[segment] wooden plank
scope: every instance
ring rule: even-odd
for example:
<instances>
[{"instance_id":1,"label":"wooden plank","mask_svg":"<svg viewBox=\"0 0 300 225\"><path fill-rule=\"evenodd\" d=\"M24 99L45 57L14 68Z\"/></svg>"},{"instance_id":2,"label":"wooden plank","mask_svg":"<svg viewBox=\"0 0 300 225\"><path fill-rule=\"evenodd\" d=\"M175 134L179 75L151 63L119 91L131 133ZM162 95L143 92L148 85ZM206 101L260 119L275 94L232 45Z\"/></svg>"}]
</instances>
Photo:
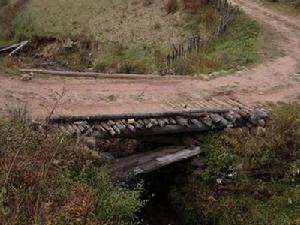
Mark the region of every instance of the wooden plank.
<instances>
[{"instance_id":1,"label":"wooden plank","mask_svg":"<svg viewBox=\"0 0 300 225\"><path fill-rule=\"evenodd\" d=\"M136 176L140 174L148 173L166 166L195 157L201 153L200 147L196 147L192 149L189 149L182 146L171 146L162 148L149 152L135 155L127 157L121 159L117 159L113 161L107 166L110 172L110 174L114 180L119 180L126 179L131 176Z\"/></svg>"}]
</instances>

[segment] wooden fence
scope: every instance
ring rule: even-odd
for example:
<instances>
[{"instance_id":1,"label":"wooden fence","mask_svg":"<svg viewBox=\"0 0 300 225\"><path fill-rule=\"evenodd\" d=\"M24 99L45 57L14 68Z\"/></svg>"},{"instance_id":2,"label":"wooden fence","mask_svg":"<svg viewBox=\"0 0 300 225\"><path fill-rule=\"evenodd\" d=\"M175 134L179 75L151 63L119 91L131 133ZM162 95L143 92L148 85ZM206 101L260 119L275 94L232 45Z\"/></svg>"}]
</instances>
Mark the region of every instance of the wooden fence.
<instances>
[{"instance_id":1,"label":"wooden fence","mask_svg":"<svg viewBox=\"0 0 300 225\"><path fill-rule=\"evenodd\" d=\"M167 66L169 69L173 66L175 65L176 61L180 59L181 57L185 57L186 55L196 51L198 52L200 51L202 46L202 42L200 34L193 34L193 35L183 42L179 44L173 44L171 47L171 52L166 56L166 60ZM233 12L233 7L231 3L226 0L209 0L208 3L209 4L216 8L217 8L217 10L221 12L221 16L218 24L213 32L209 38L209 42L210 41L219 37L220 35L226 31L227 27L230 22L232 18Z\"/></svg>"}]
</instances>

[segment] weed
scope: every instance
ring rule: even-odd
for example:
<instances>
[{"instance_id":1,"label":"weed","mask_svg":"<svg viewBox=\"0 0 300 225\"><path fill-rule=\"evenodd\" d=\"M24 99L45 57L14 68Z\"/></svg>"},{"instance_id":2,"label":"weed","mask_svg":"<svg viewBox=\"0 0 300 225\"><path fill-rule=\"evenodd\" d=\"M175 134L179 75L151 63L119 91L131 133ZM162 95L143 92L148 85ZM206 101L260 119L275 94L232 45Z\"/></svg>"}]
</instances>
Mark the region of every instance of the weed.
<instances>
[{"instance_id":1,"label":"weed","mask_svg":"<svg viewBox=\"0 0 300 225\"><path fill-rule=\"evenodd\" d=\"M92 224L131 225L136 223L136 215L144 204L140 199L141 186L131 190L113 184L104 169L96 167L93 163L93 157L86 147L77 144L64 135L54 130L35 130L16 121L9 121L1 120L0 125L0 224L88 224Z\"/></svg>"},{"instance_id":2,"label":"weed","mask_svg":"<svg viewBox=\"0 0 300 225\"><path fill-rule=\"evenodd\" d=\"M9 116L11 120L16 121L20 123L25 124L25 125L30 123L31 121L31 114L29 111L28 107L25 103L23 104L19 104L12 106L8 106L7 104L7 109Z\"/></svg>"},{"instance_id":3,"label":"weed","mask_svg":"<svg viewBox=\"0 0 300 225\"><path fill-rule=\"evenodd\" d=\"M214 71L225 70L236 70L238 67L250 65L257 62L259 58L257 51L260 48L259 43L262 34L260 28L256 22L250 19L242 11L236 11L232 22L227 31L218 39L210 43L204 45L199 53L194 53L180 60L175 67L175 72L181 74L210 73Z\"/></svg>"}]
</instances>

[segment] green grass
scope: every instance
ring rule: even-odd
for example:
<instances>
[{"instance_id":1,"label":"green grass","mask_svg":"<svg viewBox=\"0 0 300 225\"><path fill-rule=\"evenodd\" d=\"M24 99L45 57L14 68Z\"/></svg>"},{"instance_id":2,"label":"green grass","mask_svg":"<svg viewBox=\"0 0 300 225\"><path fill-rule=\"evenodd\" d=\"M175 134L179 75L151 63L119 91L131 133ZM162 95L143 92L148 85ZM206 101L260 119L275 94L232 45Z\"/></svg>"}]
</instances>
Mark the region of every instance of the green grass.
<instances>
[{"instance_id":1,"label":"green grass","mask_svg":"<svg viewBox=\"0 0 300 225\"><path fill-rule=\"evenodd\" d=\"M236 11L234 18L227 30L222 36L208 45L202 52L193 54L184 59L175 66L175 71L182 74L189 73L197 74L198 73L211 73L217 71L228 71L232 72L242 67L253 65L265 59L279 55L279 50L272 45L272 34L265 28L260 25L255 21L251 19L242 11Z\"/></svg>"},{"instance_id":2,"label":"green grass","mask_svg":"<svg viewBox=\"0 0 300 225\"><path fill-rule=\"evenodd\" d=\"M253 65L268 57L272 57L277 54L271 43L270 33L240 11L236 12L234 18L227 31L217 40L205 47L198 53L191 54L177 62L174 69L170 72L166 67L166 55L169 54L171 44L179 44L193 33L200 32L203 38L206 40L218 22L218 14L216 10L208 6L203 6L195 13L191 13L180 4L176 12L167 15L163 1L155 0L149 5L145 5L144 1L124 0L101 0L101 4L95 0L82 1L58 0L49 1L45 0L30 0L22 10L14 12L10 20L14 36L20 39L30 39L35 40L43 38L56 38L61 49L50 56L55 60L73 69L84 70L91 68L98 72L117 73L162 73L173 72L177 74L188 74L211 73L217 71L223 71L232 72L242 67ZM98 49L86 49L79 46L81 42L98 42ZM66 49L62 43L70 39L79 44Z\"/></svg>"},{"instance_id":3,"label":"green grass","mask_svg":"<svg viewBox=\"0 0 300 225\"><path fill-rule=\"evenodd\" d=\"M188 35L190 35L190 30L181 29L185 26L187 14L181 10L173 14L167 14L165 10L163 1L155 0L149 5L145 5L145 1L140 0L136 1L132 0L89 0L85 1L81 0L55 0L51 1L43 0L30 0L26 7L17 17L13 23L16 32L30 37L35 35L47 37L68 38L83 38L104 42L116 42L125 46L141 46L145 45L150 46L154 45L159 40L161 48L168 49L171 44L179 42ZM199 29L199 25L196 29Z\"/></svg>"}]
</instances>

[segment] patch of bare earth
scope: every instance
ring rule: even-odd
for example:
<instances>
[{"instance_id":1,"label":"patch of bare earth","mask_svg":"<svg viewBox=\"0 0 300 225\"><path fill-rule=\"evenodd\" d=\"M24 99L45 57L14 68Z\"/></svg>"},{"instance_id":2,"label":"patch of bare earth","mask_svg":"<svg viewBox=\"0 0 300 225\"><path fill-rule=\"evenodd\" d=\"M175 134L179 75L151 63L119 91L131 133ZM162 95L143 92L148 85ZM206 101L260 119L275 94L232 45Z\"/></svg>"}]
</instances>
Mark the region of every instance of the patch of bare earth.
<instances>
[{"instance_id":1,"label":"patch of bare earth","mask_svg":"<svg viewBox=\"0 0 300 225\"><path fill-rule=\"evenodd\" d=\"M285 56L264 62L256 67L227 76L208 81L187 79L153 80L117 80L111 79L107 80L93 79L63 79L57 78L45 79L35 78L31 81L25 82L18 79L10 79L4 76L0 76L0 112L5 113L5 105L14 105L20 102L26 102L31 108L34 117L46 117L59 96L56 93L61 93L64 88L65 92L54 114L86 114L154 111L187 108L200 107L202 100L230 98L235 98L246 104L250 104L282 101L287 102L299 98L300 92L300 19L281 15L263 7L254 1L240 0L234 0L233 3L239 5L251 16L267 25L274 31L282 35L285 38L277 43L286 52Z\"/></svg>"}]
</instances>

